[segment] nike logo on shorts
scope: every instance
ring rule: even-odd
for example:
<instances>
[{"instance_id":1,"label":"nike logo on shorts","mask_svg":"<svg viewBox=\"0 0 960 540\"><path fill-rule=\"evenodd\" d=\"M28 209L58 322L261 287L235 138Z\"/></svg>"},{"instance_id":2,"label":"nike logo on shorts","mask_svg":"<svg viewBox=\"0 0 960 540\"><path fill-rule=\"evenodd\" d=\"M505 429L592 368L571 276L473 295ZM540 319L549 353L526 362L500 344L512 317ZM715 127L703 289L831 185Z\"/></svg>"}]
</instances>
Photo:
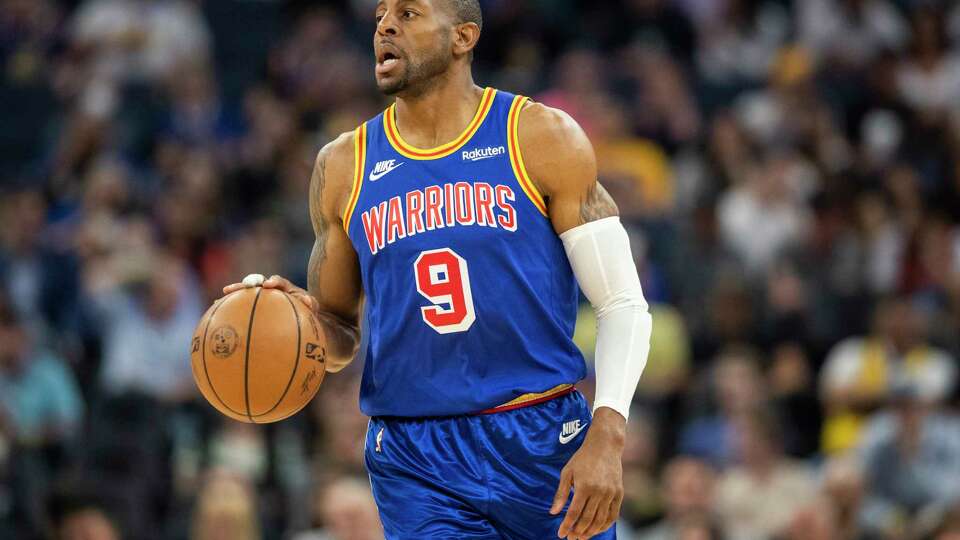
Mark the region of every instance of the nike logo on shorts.
<instances>
[{"instance_id":1,"label":"nike logo on shorts","mask_svg":"<svg viewBox=\"0 0 960 540\"><path fill-rule=\"evenodd\" d=\"M569 421L563 424L559 439L560 444L566 444L573 440L581 431L588 426L585 424L581 424L581 422L578 418L577 420Z\"/></svg>"}]
</instances>

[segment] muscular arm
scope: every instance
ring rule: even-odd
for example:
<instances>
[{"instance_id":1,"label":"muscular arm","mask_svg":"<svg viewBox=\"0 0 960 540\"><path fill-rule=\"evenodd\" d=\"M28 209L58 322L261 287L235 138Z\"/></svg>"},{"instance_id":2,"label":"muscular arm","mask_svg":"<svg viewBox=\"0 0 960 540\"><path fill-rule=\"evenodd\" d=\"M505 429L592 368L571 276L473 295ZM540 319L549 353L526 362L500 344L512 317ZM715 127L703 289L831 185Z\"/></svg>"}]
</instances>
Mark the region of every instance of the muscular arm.
<instances>
[{"instance_id":1,"label":"muscular arm","mask_svg":"<svg viewBox=\"0 0 960 540\"><path fill-rule=\"evenodd\" d=\"M579 125L565 112L536 103L529 103L522 112L519 127L519 139L524 160L532 180L546 199L550 219L558 235L580 225L601 219L618 215L617 206L603 186L597 180L597 164L593 146Z\"/></svg>"},{"instance_id":2,"label":"muscular arm","mask_svg":"<svg viewBox=\"0 0 960 540\"><path fill-rule=\"evenodd\" d=\"M342 226L342 210L345 206L351 189L354 169L353 134L344 134L323 148L318 154L312 176L309 197L309 209L316 238L308 264L308 292L280 276L273 276L264 281L262 276L255 274L244 279L243 283L234 283L223 288L224 295L240 289L260 285L266 288L277 288L295 297L306 305L315 313L323 328L327 343L326 352L326 371L339 372L354 358L359 342L359 307L362 289L357 256Z\"/></svg>"},{"instance_id":3,"label":"muscular arm","mask_svg":"<svg viewBox=\"0 0 960 540\"><path fill-rule=\"evenodd\" d=\"M584 224L619 215L616 203L598 180L596 156L592 144L580 126L565 112L537 103L528 103L522 111L519 126L519 142L528 173L536 186L547 202L548 216L556 232L560 235ZM624 438L625 419L607 407L603 407L595 412L597 423L609 427L609 436L618 441Z\"/></svg>"},{"instance_id":4,"label":"muscular arm","mask_svg":"<svg viewBox=\"0 0 960 540\"><path fill-rule=\"evenodd\" d=\"M327 341L327 371L336 372L346 366L355 355L359 342L359 307L362 289L357 256L342 226L342 212L352 185L354 163L353 146L353 134L345 134L321 149L316 160L311 180L309 202L310 213L315 235L315 241L308 264L308 292L313 301L311 306L323 324Z\"/></svg>"},{"instance_id":5,"label":"muscular arm","mask_svg":"<svg viewBox=\"0 0 960 540\"><path fill-rule=\"evenodd\" d=\"M649 341L650 319L630 250L628 236L617 218L618 210L613 200L597 180L597 164L592 146L581 128L566 113L534 103L522 110L519 129L520 147L531 179L547 203L548 217L563 243L575 275L584 293L596 310L598 320L596 362L597 385L594 418L581 447L563 469L550 513L557 514L562 510L573 487L573 499L558 531L561 538L588 538L609 528L618 516L623 494L621 457L625 439L625 423L636 384L645 363Z\"/></svg>"}]
</instances>

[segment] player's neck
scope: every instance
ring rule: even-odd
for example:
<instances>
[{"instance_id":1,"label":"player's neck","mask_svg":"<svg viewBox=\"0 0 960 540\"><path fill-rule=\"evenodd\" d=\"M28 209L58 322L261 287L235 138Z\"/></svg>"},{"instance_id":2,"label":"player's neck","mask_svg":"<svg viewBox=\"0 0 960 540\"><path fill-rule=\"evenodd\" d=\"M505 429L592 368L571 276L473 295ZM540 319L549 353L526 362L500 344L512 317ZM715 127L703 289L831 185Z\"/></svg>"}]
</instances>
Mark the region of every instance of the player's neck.
<instances>
[{"instance_id":1,"label":"player's neck","mask_svg":"<svg viewBox=\"0 0 960 540\"><path fill-rule=\"evenodd\" d=\"M482 99L483 90L474 84L472 76L468 75L439 80L427 90L415 96L397 96L397 126L403 139L413 146L421 148L433 148L454 140L463 132L474 117Z\"/></svg>"}]
</instances>

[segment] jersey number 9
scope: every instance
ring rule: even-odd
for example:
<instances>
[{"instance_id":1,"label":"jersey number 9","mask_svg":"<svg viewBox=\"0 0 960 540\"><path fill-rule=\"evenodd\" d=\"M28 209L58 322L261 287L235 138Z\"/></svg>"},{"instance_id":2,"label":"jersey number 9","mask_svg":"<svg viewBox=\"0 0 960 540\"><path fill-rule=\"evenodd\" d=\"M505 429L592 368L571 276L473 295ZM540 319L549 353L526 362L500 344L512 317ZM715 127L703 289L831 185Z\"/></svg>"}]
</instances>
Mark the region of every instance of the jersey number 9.
<instances>
[{"instance_id":1,"label":"jersey number 9","mask_svg":"<svg viewBox=\"0 0 960 540\"><path fill-rule=\"evenodd\" d=\"M418 292L435 305L421 307L422 318L426 324L441 334L446 334L467 331L475 320L475 311L472 297L467 262L450 248L422 252L414 263L414 270Z\"/></svg>"}]
</instances>

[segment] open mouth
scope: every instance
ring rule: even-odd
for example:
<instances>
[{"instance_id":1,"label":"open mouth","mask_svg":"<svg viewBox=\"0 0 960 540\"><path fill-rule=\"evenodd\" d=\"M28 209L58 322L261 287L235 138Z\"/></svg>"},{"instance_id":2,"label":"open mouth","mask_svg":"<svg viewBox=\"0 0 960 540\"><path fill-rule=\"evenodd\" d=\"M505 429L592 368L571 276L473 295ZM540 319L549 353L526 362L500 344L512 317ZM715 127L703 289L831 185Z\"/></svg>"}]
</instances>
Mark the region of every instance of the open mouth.
<instances>
[{"instance_id":1,"label":"open mouth","mask_svg":"<svg viewBox=\"0 0 960 540\"><path fill-rule=\"evenodd\" d=\"M399 57L393 53L387 52L382 55L379 63L385 67L389 67L395 64L399 61Z\"/></svg>"},{"instance_id":2,"label":"open mouth","mask_svg":"<svg viewBox=\"0 0 960 540\"><path fill-rule=\"evenodd\" d=\"M377 72L381 74L385 74L391 70L394 66L398 64L401 59L401 55L395 46L391 43L387 42L382 42L380 48L380 50L377 56Z\"/></svg>"},{"instance_id":3,"label":"open mouth","mask_svg":"<svg viewBox=\"0 0 960 540\"><path fill-rule=\"evenodd\" d=\"M389 77L394 69L400 62L400 57L393 53L384 53L378 58L378 62L376 66L376 74L380 77Z\"/></svg>"}]
</instances>

